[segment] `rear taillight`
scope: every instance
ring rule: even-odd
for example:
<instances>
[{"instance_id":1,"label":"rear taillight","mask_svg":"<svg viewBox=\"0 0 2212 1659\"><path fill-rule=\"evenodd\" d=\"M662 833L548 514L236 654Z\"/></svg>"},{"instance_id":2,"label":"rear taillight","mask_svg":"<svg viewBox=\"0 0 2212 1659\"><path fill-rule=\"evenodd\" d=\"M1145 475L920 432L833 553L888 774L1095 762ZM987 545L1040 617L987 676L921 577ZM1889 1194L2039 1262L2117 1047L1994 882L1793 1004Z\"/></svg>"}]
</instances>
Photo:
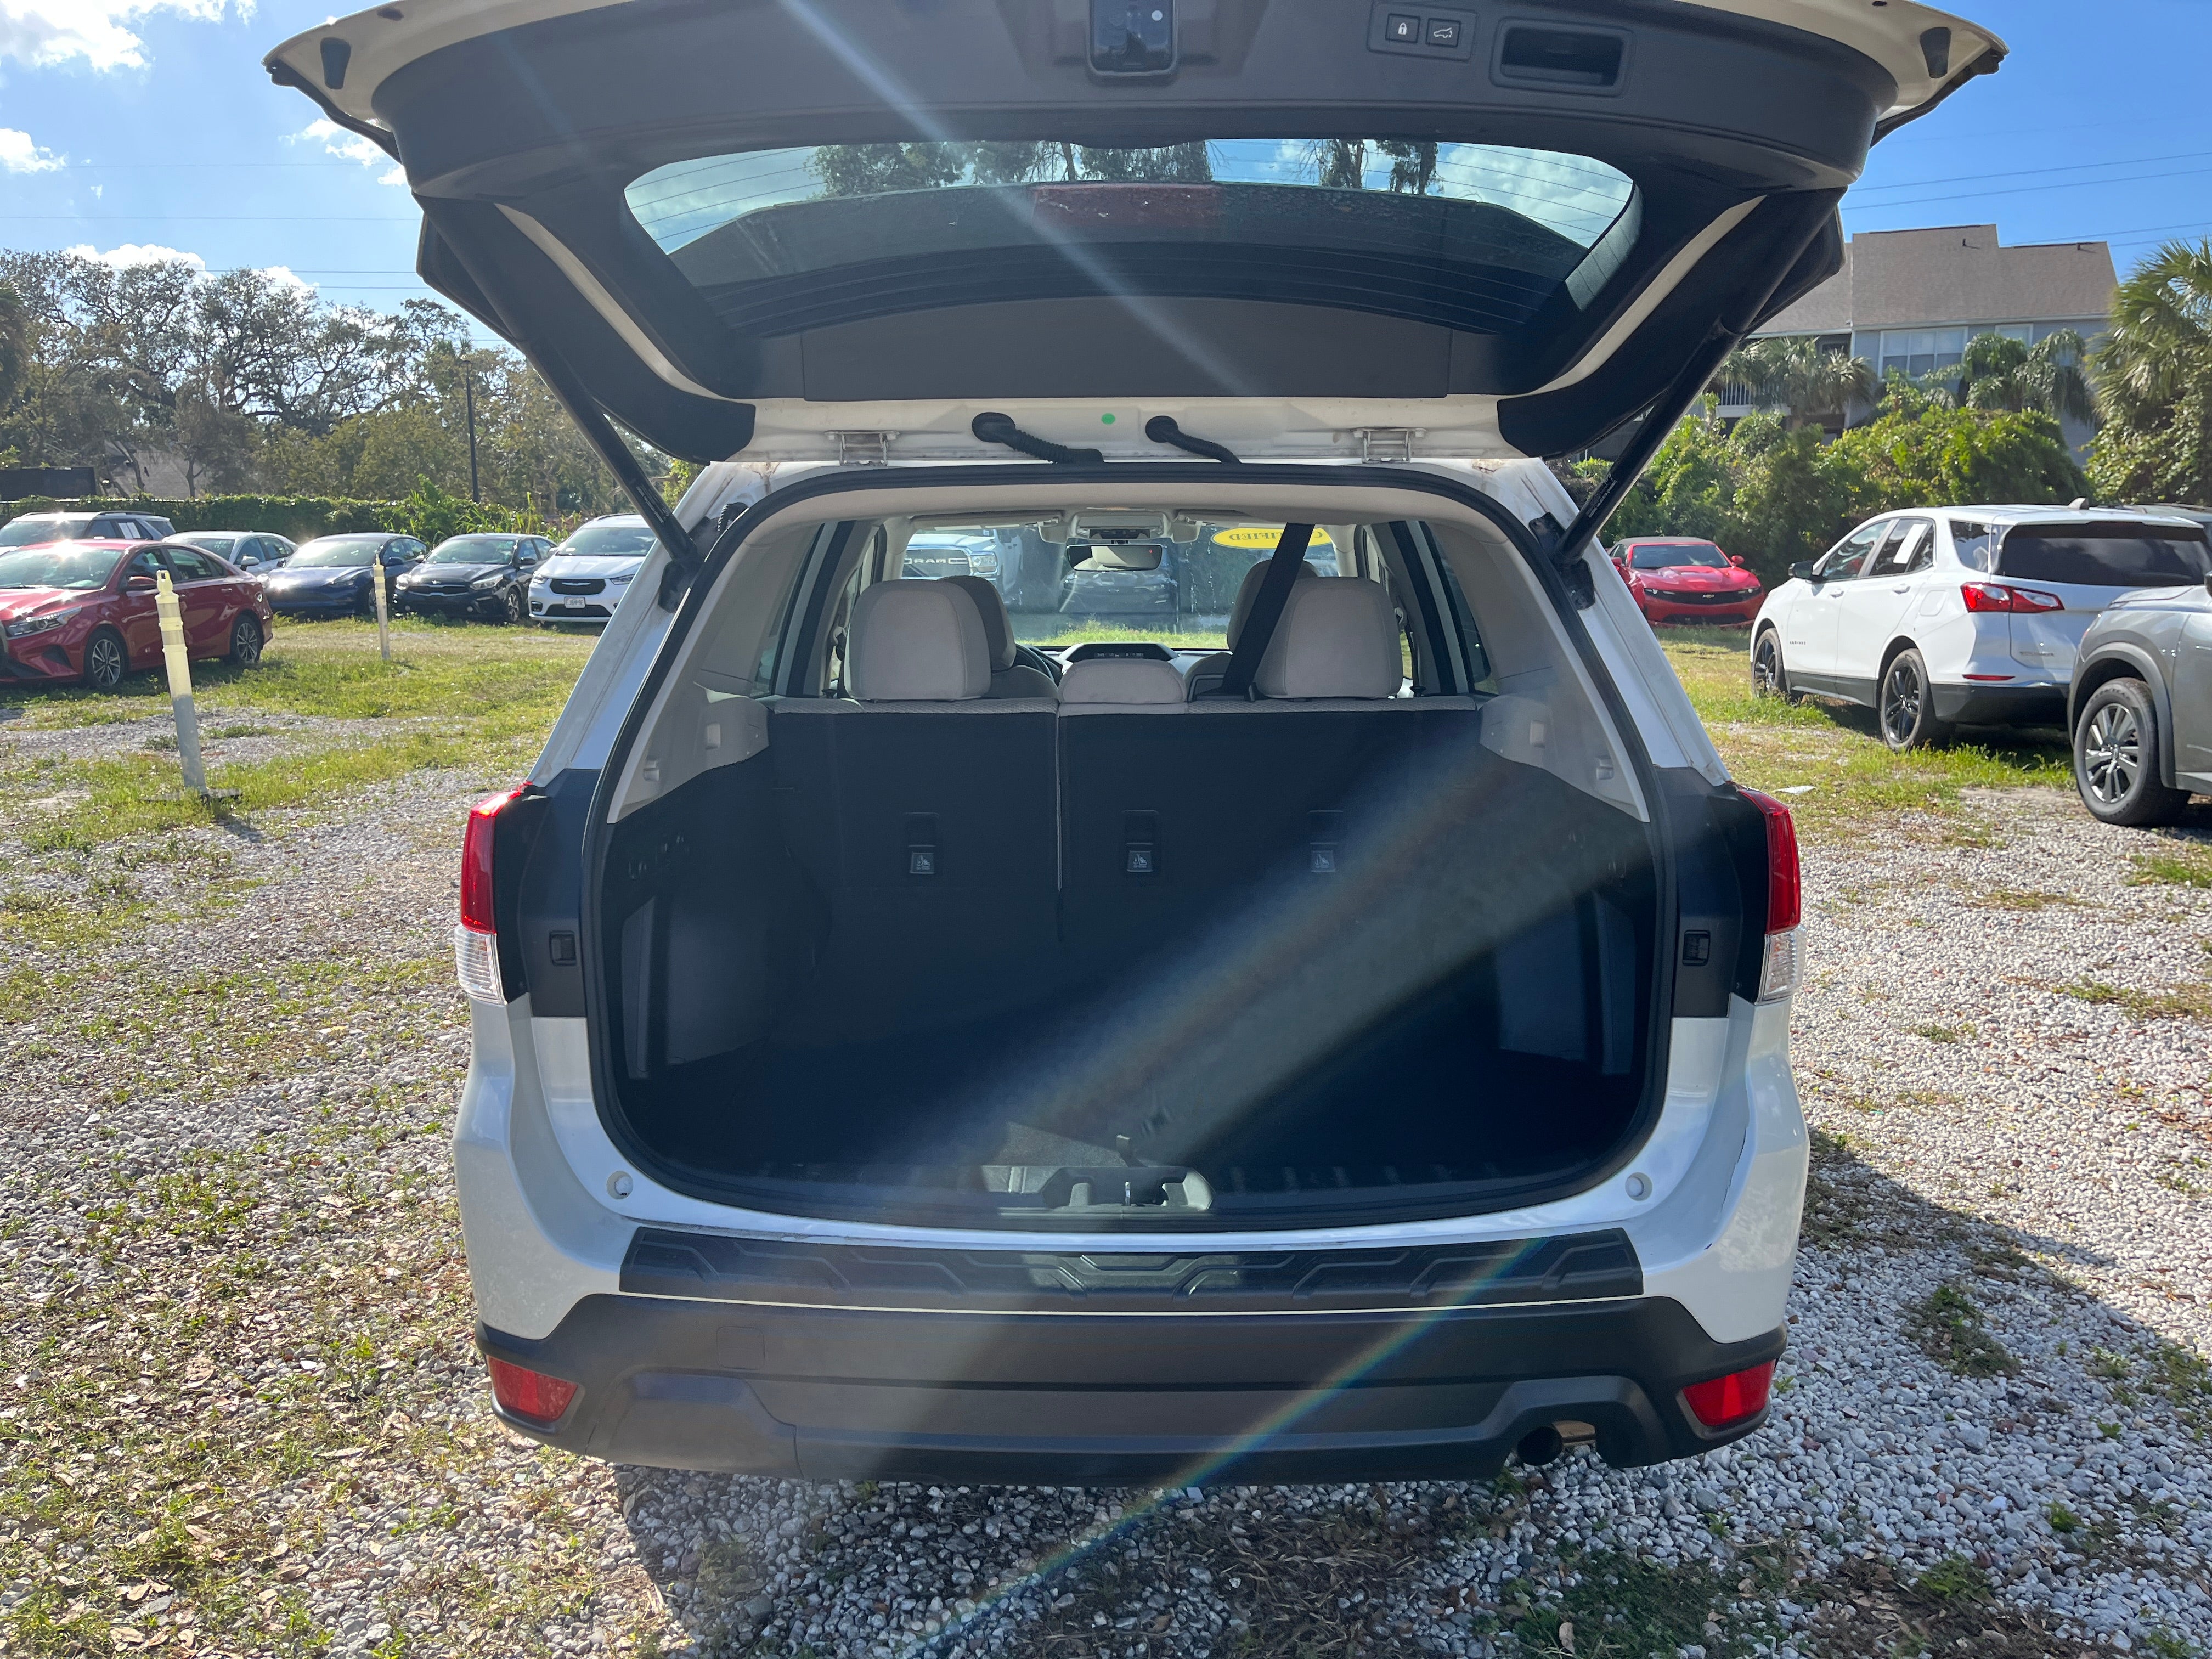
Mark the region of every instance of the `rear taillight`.
<instances>
[{"instance_id":1,"label":"rear taillight","mask_svg":"<svg viewBox=\"0 0 2212 1659\"><path fill-rule=\"evenodd\" d=\"M2014 587L1990 582L1968 582L1961 585L1961 592L1967 611L1979 613L2044 612L2063 610L2063 602L2058 597L2036 590Z\"/></svg>"},{"instance_id":2,"label":"rear taillight","mask_svg":"<svg viewBox=\"0 0 2212 1659\"><path fill-rule=\"evenodd\" d=\"M551 1426L564 1414L578 1392L577 1383L541 1373L493 1357L487 1361L495 1401L507 1413L540 1426Z\"/></svg>"},{"instance_id":3,"label":"rear taillight","mask_svg":"<svg viewBox=\"0 0 2212 1659\"><path fill-rule=\"evenodd\" d=\"M1693 1384L1683 1391L1683 1399L1700 1423L1708 1430L1719 1430L1743 1422L1766 1409L1777 1362L1768 1361L1744 1370Z\"/></svg>"},{"instance_id":4,"label":"rear taillight","mask_svg":"<svg viewBox=\"0 0 2212 1659\"><path fill-rule=\"evenodd\" d=\"M1802 916L1802 877L1798 847L1791 812L1781 801L1754 789L1741 789L1742 798L1758 808L1765 821L1766 844L1767 905L1758 999L1763 1003L1787 996L1794 988L1798 969L1798 929Z\"/></svg>"},{"instance_id":5,"label":"rear taillight","mask_svg":"<svg viewBox=\"0 0 2212 1659\"><path fill-rule=\"evenodd\" d=\"M460 885L459 922L454 934L457 972L462 989L471 1000L503 1004L506 1000L499 958L495 901L494 852L497 817L524 792L520 787L479 799L470 811L465 832Z\"/></svg>"}]
</instances>

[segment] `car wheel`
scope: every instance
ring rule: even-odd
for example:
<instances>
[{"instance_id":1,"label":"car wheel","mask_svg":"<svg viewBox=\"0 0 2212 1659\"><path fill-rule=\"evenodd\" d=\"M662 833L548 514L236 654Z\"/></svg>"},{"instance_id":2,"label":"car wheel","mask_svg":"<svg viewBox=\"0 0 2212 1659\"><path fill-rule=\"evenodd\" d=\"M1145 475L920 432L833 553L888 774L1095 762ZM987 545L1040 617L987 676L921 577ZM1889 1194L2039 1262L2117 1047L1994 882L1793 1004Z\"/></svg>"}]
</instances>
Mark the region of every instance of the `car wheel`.
<instances>
[{"instance_id":1,"label":"car wheel","mask_svg":"<svg viewBox=\"0 0 2212 1659\"><path fill-rule=\"evenodd\" d=\"M103 628L93 634L85 647L82 681L90 689L102 692L112 691L118 686L129 672L127 651L120 636L112 629Z\"/></svg>"},{"instance_id":2,"label":"car wheel","mask_svg":"<svg viewBox=\"0 0 2212 1659\"><path fill-rule=\"evenodd\" d=\"M1947 726L1936 717L1932 690L1923 657L1916 648L1899 652L1884 672L1878 702L1879 725L1885 741L1892 750L1901 753L1937 741L1948 733Z\"/></svg>"},{"instance_id":3,"label":"car wheel","mask_svg":"<svg viewBox=\"0 0 2212 1659\"><path fill-rule=\"evenodd\" d=\"M526 608L521 589L511 586L507 591L502 604L502 621L510 625L520 625L526 618Z\"/></svg>"},{"instance_id":4,"label":"car wheel","mask_svg":"<svg viewBox=\"0 0 2212 1659\"><path fill-rule=\"evenodd\" d=\"M1778 635L1772 629L1760 630L1754 640L1750 655L1750 671L1753 696L1760 698L1780 698L1793 703L1802 699L1790 687Z\"/></svg>"},{"instance_id":5,"label":"car wheel","mask_svg":"<svg viewBox=\"0 0 2212 1659\"><path fill-rule=\"evenodd\" d=\"M2146 827L2174 822L2186 802L2186 793L2166 787L2161 781L2157 714L2148 689L2142 681L2121 678L2097 688L2087 703L2074 735L2074 768L2079 794L2091 814L2105 823L2130 827Z\"/></svg>"},{"instance_id":6,"label":"car wheel","mask_svg":"<svg viewBox=\"0 0 2212 1659\"><path fill-rule=\"evenodd\" d=\"M262 655L264 642L262 630L257 617L249 613L241 613L235 619L231 634L228 661L240 667L251 667L258 664Z\"/></svg>"}]
</instances>

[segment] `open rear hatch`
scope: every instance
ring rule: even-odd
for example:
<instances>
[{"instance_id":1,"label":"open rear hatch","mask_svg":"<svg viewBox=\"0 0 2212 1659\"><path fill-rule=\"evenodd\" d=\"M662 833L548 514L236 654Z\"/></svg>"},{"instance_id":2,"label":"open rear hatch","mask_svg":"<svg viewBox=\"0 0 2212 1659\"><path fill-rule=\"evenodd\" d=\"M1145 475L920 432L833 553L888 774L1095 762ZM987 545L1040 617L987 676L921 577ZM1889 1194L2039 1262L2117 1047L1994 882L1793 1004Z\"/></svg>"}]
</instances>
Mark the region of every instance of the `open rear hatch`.
<instances>
[{"instance_id":1,"label":"open rear hatch","mask_svg":"<svg viewBox=\"0 0 2212 1659\"><path fill-rule=\"evenodd\" d=\"M1143 416L1181 411L1249 457L1371 451L1377 431L1415 453L1550 455L1588 446L1674 388L1762 317L1837 267L1836 204L1875 135L1929 107L2002 55L1987 33L1906 0L1729 0L1729 3L1297 4L1243 0L947 0L927 5L849 0L403 3L313 29L271 54L270 71L399 156L426 216L419 264L427 281L526 351L580 416L604 410L664 451L690 459L839 457L859 435L891 459L980 453L972 414L1011 405L1028 429L1115 454L1146 453Z\"/></svg>"}]
</instances>

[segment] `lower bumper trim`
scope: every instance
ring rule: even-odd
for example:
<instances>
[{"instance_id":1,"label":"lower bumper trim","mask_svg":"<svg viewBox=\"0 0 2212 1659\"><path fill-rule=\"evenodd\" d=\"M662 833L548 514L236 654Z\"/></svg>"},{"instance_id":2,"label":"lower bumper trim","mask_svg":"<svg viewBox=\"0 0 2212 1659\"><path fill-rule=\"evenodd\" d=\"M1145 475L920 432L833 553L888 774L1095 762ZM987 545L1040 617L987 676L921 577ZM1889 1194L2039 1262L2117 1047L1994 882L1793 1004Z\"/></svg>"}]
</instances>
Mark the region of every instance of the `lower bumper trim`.
<instances>
[{"instance_id":1,"label":"lower bumper trim","mask_svg":"<svg viewBox=\"0 0 2212 1659\"><path fill-rule=\"evenodd\" d=\"M704 1303L673 1298L604 1294L584 1298L549 1336L532 1341L479 1327L483 1352L580 1384L567 1415L550 1428L507 1419L522 1433L578 1453L627 1463L817 1480L896 1479L1019 1484L1205 1484L1492 1477L1527 1434L1559 1424L1588 1425L1607 1462L1630 1468L1702 1453L1753 1431L1765 1414L1717 1432L1703 1429L1681 1400L1684 1387L1779 1356L1781 1330L1742 1343L1713 1343L1680 1304L1662 1298L1383 1314L986 1316Z\"/></svg>"},{"instance_id":2,"label":"lower bumper trim","mask_svg":"<svg viewBox=\"0 0 2212 1659\"><path fill-rule=\"evenodd\" d=\"M2063 726L2066 720L2067 687L2046 685L1968 685L1936 684L1931 687L1936 717L1947 722L1970 725L2038 725Z\"/></svg>"}]
</instances>

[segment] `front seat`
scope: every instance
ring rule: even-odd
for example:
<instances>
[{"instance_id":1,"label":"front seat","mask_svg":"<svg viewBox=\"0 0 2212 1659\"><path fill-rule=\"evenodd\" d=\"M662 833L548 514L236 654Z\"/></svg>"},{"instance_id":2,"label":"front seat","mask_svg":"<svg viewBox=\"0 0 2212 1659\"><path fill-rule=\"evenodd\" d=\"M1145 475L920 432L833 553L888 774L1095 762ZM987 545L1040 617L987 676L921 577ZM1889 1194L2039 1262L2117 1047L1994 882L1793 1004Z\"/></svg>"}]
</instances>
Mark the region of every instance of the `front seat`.
<instances>
[{"instance_id":1,"label":"front seat","mask_svg":"<svg viewBox=\"0 0 2212 1659\"><path fill-rule=\"evenodd\" d=\"M1026 653L1015 643L1008 610L997 586L986 578L970 574L940 579L969 592L982 618L991 667L991 684L984 696L992 699L1056 698L1058 684L1047 671L1021 659Z\"/></svg>"},{"instance_id":2,"label":"front seat","mask_svg":"<svg viewBox=\"0 0 2212 1659\"><path fill-rule=\"evenodd\" d=\"M1225 630L1227 649L1196 659L1186 672L1186 680L1192 699L1218 690L1226 674L1271 562L1264 559L1249 568L1240 583ZM1309 561L1302 561L1294 584L1321 579L1321 572Z\"/></svg>"}]
</instances>

